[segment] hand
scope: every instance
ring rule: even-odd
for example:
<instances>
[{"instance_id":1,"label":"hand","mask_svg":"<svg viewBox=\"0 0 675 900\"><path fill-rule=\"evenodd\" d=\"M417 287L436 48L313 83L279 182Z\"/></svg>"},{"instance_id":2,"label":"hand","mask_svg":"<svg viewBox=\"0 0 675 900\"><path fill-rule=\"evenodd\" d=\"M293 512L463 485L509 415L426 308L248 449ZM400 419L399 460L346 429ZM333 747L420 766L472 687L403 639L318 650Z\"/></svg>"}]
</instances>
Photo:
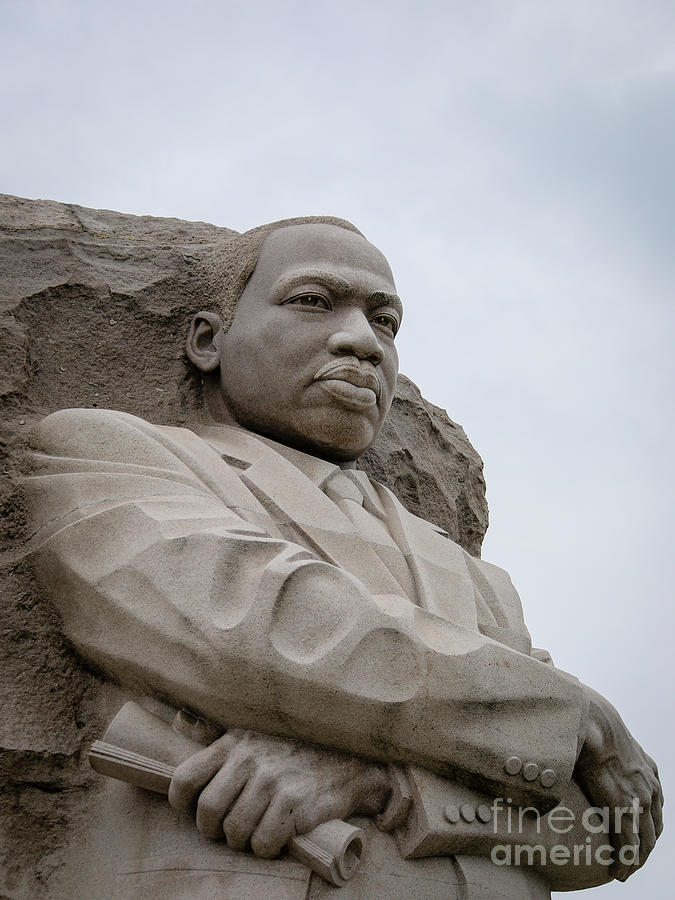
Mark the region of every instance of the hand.
<instances>
[{"instance_id":1,"label":"hand","mask_svg":"<svg viewBox=\"0 0 675 900\"><path fill-rule=\"evenodd\" d=\"M194 755L177 767L169 788L169 801L176 810L196 812L196 826L203 835L213 838L226 837L229 847L238 850L252 849L257 856L276 858L291 837L305 832L323 822L356 814L372 816L384 809L391 789L388 777L381 767L351 756L249 731L232 729L208 747Z\"/></svg>"},{"instance_id":2,"label":"hand","mask_svg":"<svg viewBox=\"0 0 675 900\"><path fill-rule=\"evenodd\" d=\"M615 878L623 882L645 862L662 830L662 814L663 796L656 765L633 738L614 707L595 691L585 688L589 697L589 712L587 733L575 770L575 778L595 807L609 807L610 836L615 850L615 860L610 871ZM634 854L629 850L624 851L625 863L620 860L621 849L636 847ZM620 821L616 822L616 809L634 807L620 814Z\"/></svg>"}]
</instances>

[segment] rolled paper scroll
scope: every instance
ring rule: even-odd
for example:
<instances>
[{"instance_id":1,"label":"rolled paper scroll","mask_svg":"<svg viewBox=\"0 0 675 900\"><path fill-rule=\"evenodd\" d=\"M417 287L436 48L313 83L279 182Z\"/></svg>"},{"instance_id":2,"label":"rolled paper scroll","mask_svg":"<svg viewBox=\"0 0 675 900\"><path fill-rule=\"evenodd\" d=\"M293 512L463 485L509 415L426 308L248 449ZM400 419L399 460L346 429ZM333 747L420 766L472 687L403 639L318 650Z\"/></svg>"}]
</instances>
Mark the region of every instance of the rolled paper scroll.
<instances>
[{"instance_id":1,"label":"rolled paper scroll","mask_svg":"<svg viewBox=\"0 0 675 900\"><path fill-rule=\"evenodd\" d=\"M204 745L174 731L169 724L133 702L129 702L118 712L100 741L95 741L88 754L89 764L99 773L166 796L176 766L193 754L203 749ZM342 886L353 876L360 862L365 846L365 835L362 829L340 820L332 820L318 826L305 834L292 837L288 844L288 853L333 885Z\"/></svg>"}]
</instances>

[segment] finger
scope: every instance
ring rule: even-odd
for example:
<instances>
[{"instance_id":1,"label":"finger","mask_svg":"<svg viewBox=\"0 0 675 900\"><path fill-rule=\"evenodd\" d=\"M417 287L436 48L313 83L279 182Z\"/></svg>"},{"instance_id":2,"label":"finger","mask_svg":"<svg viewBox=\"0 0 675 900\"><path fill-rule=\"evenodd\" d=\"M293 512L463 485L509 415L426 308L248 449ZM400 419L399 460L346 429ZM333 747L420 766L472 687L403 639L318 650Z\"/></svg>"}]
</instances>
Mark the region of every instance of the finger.
<instances>
[{"instance_id":1,"label":"finger","mask_svg":"<svg viewBox=\"0 0 675 900\"><path fill-rule=\"evenodd\" d=\"M645 754L647 760L649 764L653 771L656 780L658 797L659 801L659 805L662 807L664 803L664 797L662 787L660 782L659 773L658 767L655 761L647 754Z\"/></svg>"},{"instance_id":2,"label":"finger","mask_svg":"<svg viewBox=\"0 0 675 900\"><path fill-rule=\"evenodd\" d=\"M652 757L645 753L646 760L652 769L657 779L659 778L658 766Z\"/></svg>"},{"instance_id":3,"label":"finger","mask_svg":"<svg viewBox=\"0 0 675 900\"><path fill-rule=\"evenodd\" d=\"M234 740L231 736L226 734L208 747L192 755L177 767L171 780L168 795L169 802L174 809L181 811L192 811L202 790L214 776L224 763L234 744Z\"/></svg>"},{"instance_id":4,"label":"finger","mask_svg":"<svg viewBox=\"0 0 675 900\"><path fill-rule=\"evenodd\" d=\"M247 766L233 760L228 760L203 790L199 797L195 819L197 828L201 834L209 838L223 839L222 822L246 784L249 772Z\"/></svg>"},{"instance_id":5,"label":"finger","mask_svg":"<svg viewBox=\"0 0 675 900\"><path fill-rule=\"evenodd\" d=\"M635 871L639 868L642 854L641 839L644 814L640 820L640 826L637 832L634 828L634 820L632 814L624 813L621 817L621 830L616 836L616 860L611 870L614 878L623 882Z\"/></svg>"},{"instance_id":6,"label":"finger","mask_svg":"<svg viewBox=\"0 0 675 900\"><path fill-rule=\"evenodd\" d=\"M298 807L297 799L281 793L272 799L250 840L251 848L256 855L265 858L275 858L280 854L283 848L293 836L300 832L299 826L301 817Z\"/></svg>"},{"instance_id":7,"label":"finger","mask_svg":"<svg viewBox=\"0 0 675 900\"><path fill-rule=\"evenodd\" d=\"M610 870L610 872L617 881L625 882L632 873L636 870L638 866L633 864L632 859L639 860L640 850L639 838L635 834L630 842L621 842L618 846L616 853L616 860ZM621 861L624 858L625 862Z\"/></svg>"},{"instance_id":8,"label":"finger","mask_svg":"<svg viewBox=\"0 0 675 900\"><path fill-rule=\"evenodd\" d=\"M656 838L658 839L663 830L662 798L662 793L660 784L658 790L652 799L652 808L651 806L652 818L654 823Z\"/></svg>"},{"instance_id":9,"label":"finger","mask_svg":"<svg viewBox=\"0 0 675 900\"><path fill-rule=\"evenodd\" d=\"M614 862L610 869L613 878L620 881L625 881L629 874L629 866L628 861L622 861L631 857L624 855L630 852L625 848L637 846L639 839L639 835L632 829L633 821L632 816L630 819L630 828L627 819L627 813L621 813L620 824L619 828L616 817L614 821L614 826L615 830L611 837L611 842L614 848Z\"/></svg>"},{"instance_id":10,"label":"finger","mask_svg":"<svg viewBox=\"0 0 675 900\"><path fill-rule=\"evenodd\" d=\"M639 861L636 864L635 868L639 868L644 864L655 845L657 836L653 819L651 807L649 807L640 819L640 831L639 835L640 845Z\"/></svg>"},{"instance_id":11,"label":"finger","mask_svg":"<svg viewBox=\"0 0 675 900\"><path fill-rule=\"evenodd\" d=\"M226 837L228 846L232 849L242 851L247 849L251 836L265 812L270 802L271 794L269 785L259 779L250 778L222 822L222 830Z\"/></svg>"}]
</instances>

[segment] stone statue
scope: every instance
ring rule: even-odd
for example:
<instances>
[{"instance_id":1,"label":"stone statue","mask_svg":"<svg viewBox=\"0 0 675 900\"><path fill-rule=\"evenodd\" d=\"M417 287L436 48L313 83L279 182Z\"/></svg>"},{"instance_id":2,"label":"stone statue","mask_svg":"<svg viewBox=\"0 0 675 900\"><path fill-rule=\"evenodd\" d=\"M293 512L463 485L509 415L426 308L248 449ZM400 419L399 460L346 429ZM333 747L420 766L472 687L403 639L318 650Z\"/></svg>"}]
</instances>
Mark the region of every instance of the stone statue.
<instances>
[{"instance_id":1,"label":"stone statue","mask_svg":"<svg viewBox=\"0 0 675 900\"><path fill-rule=\"evenodd\" d=\"M63 619L63 630L83 660L164 715L201 727L206 747L177 766L166 800L111 781L106 828L93 828L89 850L70 889L75 897L321 897L335 889L282 852L293 837L331 819L356 819L369 841L361 866L340 896L366 898L547 898L551 892L627 878L646 859L660 833L662 796L657 771L608 702L532 648L517 595L506 572L466 553L440 528L408 512L390 492L357 469L357 461L378 435L392 402L398 369L395 339L403 314L388 262L353 226L339 219L315 218L277 222L242 234L226 257L216 254L209 273L208 308L193 317L186 354L202 376L209 423L193 430L154 425L124 412L71 408L48 416L35 431L35 470L28 482L37 528L33 557ZM541 845L529 861L511 866L513 848L530 843Z\"/></svg>"}]
</instances>

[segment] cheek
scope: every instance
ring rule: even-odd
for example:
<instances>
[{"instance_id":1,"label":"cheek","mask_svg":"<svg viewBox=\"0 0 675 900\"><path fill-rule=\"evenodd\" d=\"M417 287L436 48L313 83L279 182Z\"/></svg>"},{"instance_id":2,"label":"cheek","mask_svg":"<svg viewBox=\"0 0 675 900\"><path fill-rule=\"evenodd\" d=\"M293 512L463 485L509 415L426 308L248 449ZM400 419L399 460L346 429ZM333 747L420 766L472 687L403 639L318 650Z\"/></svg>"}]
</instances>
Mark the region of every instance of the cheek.
<instances>
[{"instance_id":1,"label":"cheek","mask_svg":"<svg viewBox=\"0 0 675 900\"><path fill-rule=\"evenodd\" d=\"M271 370L285 371L292 368L301 372L316 359L318 369L325 361L324 357L330 330L326 334L316 321L304 321L299 317L285 315L267 316L265 321L260 323L254 335L247 335L243 343L243 351L239 355L252 364Z\"/></svg>"},{"instance_id":2,"label":"cheek","mask_svg":"<svg viewBox=\"0 0 675 900\"><path fill-rule=\"evenodd\" d=\"M224 382L234 385L238 385L248 393L255 389L255 385L271 382L278 380L279 374L283 373L287 357L286 349L287 345L285 334L277 329L258 328L255 332L244 329L228 332L228 340L221 355L221 370Z\"/></svg>"},{"instance_id":3,"label":"cheek","mask_svg":"<svg viewBox=\"0 0 675 900\"><path fill-rule=\"evenodd\" d=\"M381 366L383 378L388 395L392 397L395 389L398 372L398 355L396 349L392 347L387 352Z\"/></svg>"}]
</instances>

